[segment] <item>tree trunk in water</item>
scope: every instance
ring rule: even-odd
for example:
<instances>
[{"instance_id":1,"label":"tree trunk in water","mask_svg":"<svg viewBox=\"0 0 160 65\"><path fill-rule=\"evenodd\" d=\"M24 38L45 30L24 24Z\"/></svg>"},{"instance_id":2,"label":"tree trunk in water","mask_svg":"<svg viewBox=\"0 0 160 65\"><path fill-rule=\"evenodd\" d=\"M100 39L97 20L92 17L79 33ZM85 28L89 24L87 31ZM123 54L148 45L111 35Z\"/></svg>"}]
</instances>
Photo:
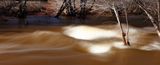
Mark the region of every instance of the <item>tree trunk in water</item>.
<instances>
[{"instance_id":1,"label":"tree trunk in water","mask_svg":"<svg viewBox=\"0 0 160 65\"><path fill-rule=\"evenodd\" d=\"M126 42L129 46L130 45L129 38L129 26L128 15L126 7L124 10L126 22L127 26L126 35Z\"/></svg>"},{"instance_id":2,"label":"tree trunk in water","mask_svg":"<svg viewBox=\"0 0 160 65\"><path fill-rule=\"evenodd\" d=\"M121 31L124 44L125 45L131 45L129 44L128 44L126 38L126 34L123 29L122 25L120 21L119 15L116 8L114 4L113 5L113 9L116 16L117 22L118 20L118 24L120 27Z\"/></svg>"}]
</instances>

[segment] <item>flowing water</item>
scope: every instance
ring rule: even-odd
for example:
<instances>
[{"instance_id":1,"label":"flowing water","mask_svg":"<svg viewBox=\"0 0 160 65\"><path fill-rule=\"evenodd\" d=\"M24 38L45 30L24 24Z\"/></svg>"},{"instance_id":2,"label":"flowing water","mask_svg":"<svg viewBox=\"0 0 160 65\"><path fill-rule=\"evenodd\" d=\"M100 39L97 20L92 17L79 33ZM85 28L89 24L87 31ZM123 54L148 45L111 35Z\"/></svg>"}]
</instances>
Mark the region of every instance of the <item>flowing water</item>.
<instances>
[{"instance_id":1,"label":"flowing water","mask_svg":"<svg viewBox=\"0 0 160 65\"><path fill-rule=\"evenodd\" d=\"M160 42L159 38L156 33L152 27L138 27L130 26L130 28L129 39L131 43L131 47L125 46L124 47L123 42L121 38L121 35L119 27L115 24L105 25L107 24L103 24L99 25L78 25L48 26L33 26L15 27L16 25L10 27L6 27L9 25L1 26L0 33L0 65L159 65L160 63ZM12 25L15 24L14 22Z\"/></svg>"}]
</instances>

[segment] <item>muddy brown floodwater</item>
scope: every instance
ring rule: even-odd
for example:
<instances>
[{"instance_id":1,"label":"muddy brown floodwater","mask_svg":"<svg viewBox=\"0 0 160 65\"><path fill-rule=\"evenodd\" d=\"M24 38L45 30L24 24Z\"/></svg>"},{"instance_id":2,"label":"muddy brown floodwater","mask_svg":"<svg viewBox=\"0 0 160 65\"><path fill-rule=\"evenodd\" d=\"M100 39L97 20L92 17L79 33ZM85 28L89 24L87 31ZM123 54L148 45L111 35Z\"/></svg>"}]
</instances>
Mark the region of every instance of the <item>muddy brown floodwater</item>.
<instances>
[{"instance_id":1,"label":"muddy brown floodwater","mask_svg":"<svg viewBox=\"0 0 160 65\"><path fill-rule=\"evenodd\" d=\"M20 28L14 27L7 27L3 26L0 30L0 65L159 65L160 63L160 42L159 38L156 33L152 27L136 27L130 26L130 34L129 32L130 37L129 38L131 43L131 47L125 46L123 44L119 27L115 24L106 25L104 24L102 25L81 25L49 26L25 26Z\"/></svg>"}]
</instances>

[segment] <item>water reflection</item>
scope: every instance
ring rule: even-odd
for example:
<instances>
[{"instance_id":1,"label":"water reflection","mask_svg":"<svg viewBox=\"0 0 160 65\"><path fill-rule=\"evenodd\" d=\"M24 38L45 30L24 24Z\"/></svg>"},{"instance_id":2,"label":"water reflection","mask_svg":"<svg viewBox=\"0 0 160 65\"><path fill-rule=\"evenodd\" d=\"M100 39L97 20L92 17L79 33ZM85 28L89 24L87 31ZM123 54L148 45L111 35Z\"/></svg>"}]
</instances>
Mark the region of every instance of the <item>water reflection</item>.
<instances>
[{"instance_id":1,"label":"water reflection","mask_svg":"<svg viewBox=\"0 0 160 65\"><path fill-rule=\"evenodd\" d=\"M110 30L106 31L106 30L94 27L85 26L81 25L83 26L74 26L76 27L72 26L64 28L67 30L63 33L74 38L84 40L93 40L101 38L108 38L115 37L119 37L120 35L119 36L116 30Z\"/></svg>"},{"instance_id":2,"label":"water reflection","mask_svg":"<svg viewBox=\"0 0 160 65\"><path fill-rule=\"evenodd\" d=\"M80 26L70 26L54 27L54 26L43 28L45 27L38 27L38 28L30 26L25 27L18 29L11 28L5 29L5 31L9 30L9 32L1 32L0 37L0 61L1 59L0 65L13 65L11 64L20 65L36 65L40 63L42 65L66 65L66 63L69 65L104 65L134 65L159 64L160 52L159 53L160 47L160 42L156 32L153 31L149 29L130 27L130 34L131 47L124 46L121 37L119 27L116 25L106 25L90 26L82 25ZM29 62L34 62L32 63L27 63ZM0 29L2 31L4 29Z\"/></svg>"},{"instance_id":3,"label":"water reflection","mask_svg":"<svg viewBox=\"0 0 160 65\"><path fill-rule=\"evenodd\" d=\"M88 50L88 52L93 53L103 53L108 51L113 47L121 49L134 48L144 50L148 50L148 46L150 50L154 50L151 48L150 47L156 48L156 50L159 50L160 42L159 44L158 38L159 40L158 36L154 35L155 34L157 33L153 33L154 31L147 32L143 29L139 29L134 27L130 27L130 31L129 36L130 36L129 38L131 43L131 47L127 46L124 46L122 39L120 30L117 25L100 26L94 27L96 26L88 26L83 25L79 26L73 26L65 27L64 30L65 28L64 34L75 39L77 39L82 41L84 41L79 44L80 45ZM157 41L156 45L151 41ZM158 39L153 38L154 37L158 37L156 38ZM153 34L153 37L152 36Z\"/></svg>"},{"instance_id":4,"label":"water reflection","mask_svg":"<svg viewBox=\"0 0 160 65\"><path fill-rule=\"evenodd\" d=\"M105 53L109 51L110 51L111 47L107 45L93 45L91 46L90 46L88 50L89 50L90 53L97 54Z\"/></svg>"},{"instance_id":5,"label":"water reflection","mask_svg":"<svg viewBox=\"0 0 160 65\"><path fill-rule=\"evenodd\" d=\"M144 46L141 48L139 49L144 50L150 51L155 50L160 50L160 42L155 41L153 42L151 43L153 44L149 44L145 46Z\"/></svg>"}]
</instances>

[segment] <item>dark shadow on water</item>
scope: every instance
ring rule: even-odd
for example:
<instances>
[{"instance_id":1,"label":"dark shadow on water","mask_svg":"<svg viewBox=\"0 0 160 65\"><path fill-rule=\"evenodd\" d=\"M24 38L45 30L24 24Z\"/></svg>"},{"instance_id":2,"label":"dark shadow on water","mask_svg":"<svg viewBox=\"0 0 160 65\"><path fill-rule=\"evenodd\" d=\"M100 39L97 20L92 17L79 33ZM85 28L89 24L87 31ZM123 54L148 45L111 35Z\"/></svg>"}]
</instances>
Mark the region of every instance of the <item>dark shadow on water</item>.
<instances>
[{"instance_id":1,"label":"dark shadow on water","mask_svg":"<svg viewBox=\"0 0 160 65\"><path fill-rule=\"evenodd\" d=\"M57 18L53 16L37 16L31 15L33 16L27 16L27 17L22 19L14 18L10 18L6 21L1 21L0 24L2 26L16 27L17 26L23 27L24 26L31 26L29 25L34 26L59 26L74 25L96 25L111 24L115 24L117 23L115 18L113 17L100 16L96 17L92 16L93 17L88 17L84 19L72 17L61 17ZM152 25L149 20L147 20L145 16L129 16L129 24L133 26L139 27L152 26ZM125 17L122 16L121 19L122 23L125 23Z\"/></svg>"}]
</instances>

